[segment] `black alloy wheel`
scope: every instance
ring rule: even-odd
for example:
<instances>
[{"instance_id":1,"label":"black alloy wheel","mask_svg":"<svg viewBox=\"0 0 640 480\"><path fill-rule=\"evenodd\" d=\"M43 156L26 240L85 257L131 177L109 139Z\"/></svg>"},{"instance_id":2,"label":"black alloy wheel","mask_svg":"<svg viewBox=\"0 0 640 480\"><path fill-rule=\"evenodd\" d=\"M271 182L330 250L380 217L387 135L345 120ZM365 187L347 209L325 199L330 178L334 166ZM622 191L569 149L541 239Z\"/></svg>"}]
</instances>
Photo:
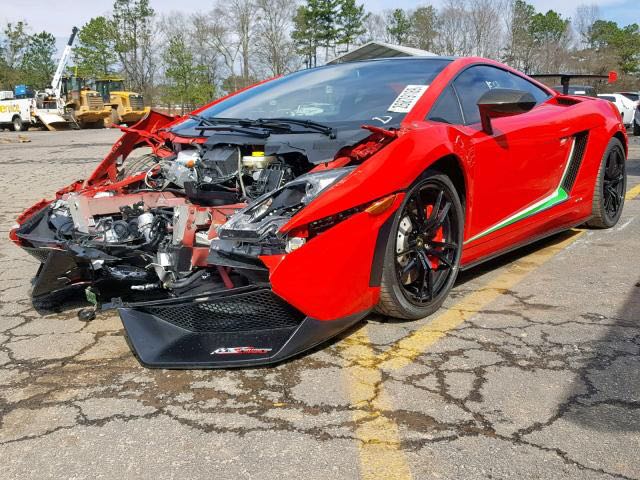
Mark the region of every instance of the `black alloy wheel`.
<instances>
[{"instance_id":1,"label":"black alloy wheel","mask_svg":"<svg viewBox=\"0 0 640 480\"><path fill-rule=\"evenodd\" d=\"M463 219L464 213L456 190L449 178L441 174L435 174L419 182L407 194L405 200L397 213L387 249L387 256L383 270L380 301L378 309L381 313L398 318L413 319L426 317L439 308L449 292L457 276L462 247Z\"/></svg>"},{"instance_id":2,"label":"black alloy wheel","mask_svg":"<svg viewBox=\"0 0 640 480\"><path fill-rule=\"evenodd\" d=\"M586 225L597 228L611 228L617 223L622 213L626 188L626 160L624 148L619 139L613 138L610 142L604 154L598 176L596 180L592 211L593 217Z\"/></svg>"},{"instance_id":3,"label":"black alloy wheel","mask_svg":"<svg viewBox=\"0 0 640 480\"><path fill-rule=\"evenodd\" d=\"M610 151L606 161L604 172L604 192L603 190L605 212L610 219L616 218L621 209L624 201L625 187L625 162L623 153L620 149L615 148Z\"/></svg>"}]
</instances>

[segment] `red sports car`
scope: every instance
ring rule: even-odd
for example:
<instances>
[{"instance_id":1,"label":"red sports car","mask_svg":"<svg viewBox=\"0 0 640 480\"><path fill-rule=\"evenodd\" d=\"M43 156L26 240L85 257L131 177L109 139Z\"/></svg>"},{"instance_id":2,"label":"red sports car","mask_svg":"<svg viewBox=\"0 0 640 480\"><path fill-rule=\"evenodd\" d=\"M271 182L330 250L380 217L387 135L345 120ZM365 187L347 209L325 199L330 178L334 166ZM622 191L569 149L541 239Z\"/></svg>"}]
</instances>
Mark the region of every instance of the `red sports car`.
<instances>
[{"instance_id":1,"label":"red sports car","mask_svg":"<svg viewBox=\"0 0 640 480\"><path fill-rule=\"evenodd\" d=\"M72 184L24 212L10 238L42 262L32 288L35 303L60 303L64 295L82 288L99 308L118 308L133 350L145 365L159 367L221 367L276 363L317 345L361 320L372 310L407 320L428 316L440 307L460 271L504 252L580 224L606 229L617 223L625 200L627 139L619 114L610 102L583 96L563 95L502 64L483 59L430 57L373 60L320 67L271 80L216 101L179 120L154 112L126 132L90 177ZM131 153L146 146L145 155Z\"/></svg>"}]
</instances>

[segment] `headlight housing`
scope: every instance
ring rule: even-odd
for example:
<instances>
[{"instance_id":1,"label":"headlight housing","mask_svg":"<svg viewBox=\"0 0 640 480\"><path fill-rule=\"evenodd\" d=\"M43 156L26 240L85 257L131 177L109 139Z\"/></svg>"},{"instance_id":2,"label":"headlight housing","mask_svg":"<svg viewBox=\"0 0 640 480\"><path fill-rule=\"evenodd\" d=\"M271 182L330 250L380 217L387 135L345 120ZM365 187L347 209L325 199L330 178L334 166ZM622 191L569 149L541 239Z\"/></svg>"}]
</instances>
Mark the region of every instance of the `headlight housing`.
<instances>
[{"instance_id":1,"label":"headlight housing","mask_svg":"<svg viewBox=\"0 0 640 480\"><path fill-rule=\"evenodd\" d=\"M353 171L357 167L346 167L305 174L292 181L275 191L258 198L253 204L237 212L223 225L218 230L219 239L229 239L251 241L261 240L270 235L275 235L282 226L296 213L315 199L318 195Z\"/></svg>"}]
</instances>

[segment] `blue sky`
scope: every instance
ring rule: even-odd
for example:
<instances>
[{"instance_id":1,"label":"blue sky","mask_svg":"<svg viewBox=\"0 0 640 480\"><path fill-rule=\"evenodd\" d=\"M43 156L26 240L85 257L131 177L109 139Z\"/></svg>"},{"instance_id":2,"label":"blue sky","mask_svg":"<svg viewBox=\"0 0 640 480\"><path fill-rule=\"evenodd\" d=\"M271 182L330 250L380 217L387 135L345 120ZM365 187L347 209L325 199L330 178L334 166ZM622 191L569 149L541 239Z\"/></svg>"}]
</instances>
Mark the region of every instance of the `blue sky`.
<instances>
[{"instance_id":1,"label":"blue sky","mask_svg":"<svg viewBox=\"0 0 640 480\"><path fill-rule=\"evenodd\" d=\"M24 19L37 31L44 30L49 31L61 39L66 39L73 25L82 26L89 18L103 14L110 10L113 0L21 0L17 1L3 0L0 10L0 22ZM566 16L572 16L578 4L593 3L598 5L603 18L616 21L620 24L640 23L640 0L602 0L592 2L588 0L528 0L540 11L554 9ZM152 5L160 14L178 10L186 13L211 9L213 2L198 0L151 0ZM441 4L441 0L426 2L411 0L362 0L368 10L379 11L390 8L413 8L424 3L430 3L437 7Z\"/></svg>"}]
</instances>

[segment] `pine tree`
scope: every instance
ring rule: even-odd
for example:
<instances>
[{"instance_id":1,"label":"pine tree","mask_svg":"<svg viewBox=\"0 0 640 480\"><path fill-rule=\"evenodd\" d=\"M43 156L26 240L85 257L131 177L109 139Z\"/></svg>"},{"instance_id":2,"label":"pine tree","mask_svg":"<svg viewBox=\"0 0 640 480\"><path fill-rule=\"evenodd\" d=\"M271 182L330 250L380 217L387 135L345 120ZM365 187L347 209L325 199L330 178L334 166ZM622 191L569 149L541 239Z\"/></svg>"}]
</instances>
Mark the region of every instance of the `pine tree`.
<instances>
[{"instance_id":1,"label":"pine tree","mask_svg":"<svg viewBox=\"0 0 640 480\"><path fill-rule=\"evenodd\" d=\"M21 68L24 82L37 88L49 87L56 68L56 64L53 57L56 51L55 41L55 37L49 33L44 31L39 33L29 36L26 49L22 58Z\"/></svg>"},{"instance_id":2,"label":"pine tree","mask_svg":"<svg viewBox=\"0 0 640 480\"><path fill-rule=\"evenodd\" d=\"M110 34L111 28L109 21L103 15L92 19L83 26L78 35L78 42L73 51L74 61L79 71L82 76L93 77L111 74L117 61L114 42Z\"/></svg>"},{"instance_id":3,"label":"pine tree","mask_svg":"<svg viewBox=\"0 0 640 480\"><path fill-rule=\"evenodd\" d=\"M399 8L392 11L388 19L387 33L391 36L393 42L400 45L406 44L407 41L411 32L411 22L408 16L404 10Z\"/></svg>"},{"instance_id":4,"label":"pine tree","mask_svg":"<svg viewBox=\"0 0 640 480\"><path fill-rule=\"evenodd\" d=\"M364 34L366 30L364 23L370 14L365 12L363 4L357 5L355 0L341 0L339 7L340 8L337 22L338 28L337 43L344 44L347 49L355 42L357 38Z\"/></svg>"}]
</instances>

